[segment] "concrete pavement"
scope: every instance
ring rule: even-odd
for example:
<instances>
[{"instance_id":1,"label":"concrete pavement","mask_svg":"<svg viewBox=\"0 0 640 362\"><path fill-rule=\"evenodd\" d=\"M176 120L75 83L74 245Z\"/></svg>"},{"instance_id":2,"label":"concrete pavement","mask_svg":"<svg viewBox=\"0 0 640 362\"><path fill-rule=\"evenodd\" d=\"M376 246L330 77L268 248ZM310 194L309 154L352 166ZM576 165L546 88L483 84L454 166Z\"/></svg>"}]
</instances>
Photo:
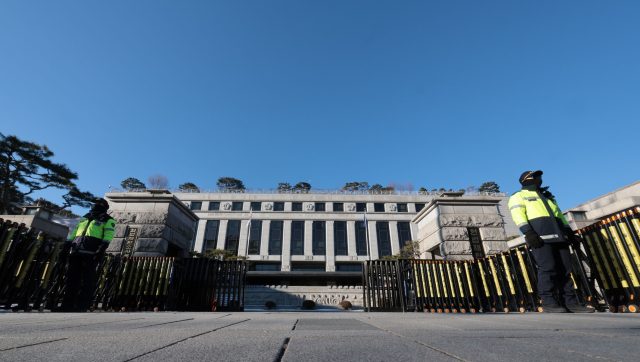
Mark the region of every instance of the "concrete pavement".
<instances>
[{"instance_id":1,"label":"concrete pavement","mask_svg":"<svg viewBox=\"0 0 640 362\"><path fill-rule=\"evenodd\" d=\"M586 315L574 314L553 315L533 313L519 314L455 314L332 312L300 312L182 313L164 312L59 314L1 312L0 317L0 361L188 361L192 360L267 361L475 361L635 361L640 359L640 315L603 313Z\"/></svg>"}]
</instances>

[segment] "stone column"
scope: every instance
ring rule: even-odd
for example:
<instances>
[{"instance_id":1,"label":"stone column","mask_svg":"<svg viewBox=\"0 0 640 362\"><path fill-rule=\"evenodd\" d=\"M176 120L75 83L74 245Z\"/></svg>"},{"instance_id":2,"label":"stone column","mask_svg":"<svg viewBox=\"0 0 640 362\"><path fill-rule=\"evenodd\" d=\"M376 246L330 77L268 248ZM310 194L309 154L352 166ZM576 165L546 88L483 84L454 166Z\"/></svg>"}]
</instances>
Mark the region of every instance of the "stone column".
<instances>
[{"instance_id":1,"label":"stone column","mask_svg":"<svg viewBox=\"0 0 640 362\"><path fill-rule=\"evenodd\" d=\"M220 220L220 224L218 236L217 247L215 248L223 250L225 249L226 236L227 232L228 220Z\"/></svg>"},{"instance_id":2,"label":"stone column","mask_svg":"<svg viewBox=\"0 0 640 362\"><path fill-rule=\"evenodd\" d=\"M242 219L241 224L238 249L238 255L244 256L246 253L248 247L247 244L248 240L247 239L249 231L248 226L248 220L243 220Z\"/></svg>"},{"instance_id":3,"label":"stone column","mask_svg":"<svg viewBox=\"0 0 640 362\"><path fill-rule=\"evenodd\" d=\"M389 224L389 232L390 234L391 250L393 256L399 252L399 243L398 230L397 221L390 221Z\"/></svg>"},{"instance_id":4,"label":"stone column","mask_svg":"<svg viewBox=\"0 0 640 362\"><path fill-rule=\"evenodd\" d=\"M334 234L334 221L326 221L326 271L331 272L335 272L335 257Z\"/></svg>"},{"instance_id":5,"label":"stone column","mask_svg":"<svg viewBox=\"0 0 640 362\"><path fill-rule=\"evenodd\" d=\"M376 228L376 222L374 221L367 221L367 225L369 233L369 249L371 260L379 259L378 244Z\"/></svg>"},{"instance_id":6,"label":"stone column","mask_svg":"<svg viewBox=\"0 0 640 362\"><path fill-rule=\"evenodd\" d=\"M357 256L356 244L355 225L355 221L347 221L347 233L348 251L348 255L351 256Z\"/></svg>"},{"instance_id":7,"label":"stone column","mask_svg":"<svg viewBox=\"0 0 640 362\"><path fill-rule=\"evenodd\" d=\"M285 220L283 223L283 231L282 254L282 262L281 271L291 271L291 230L292 220Z\"/></svg>"},{"instance_id":8,"label":"stone column","mask_svg":"<svg viewBox=\"0 0 640 362\"><path fill-rule=\"evenodd\" d=\"M117 222L115 234L107 252L116 254L121 253L128 228L138 228L138 237L134 244L133 257L188 257L188 252L192 250L192 242L196 231L195 227L199 217L182 202L167 190L149 190L145 192L125 193L106 193L105 198L110 203L111 217Z\"/></svg>"},{"instance_id":9,"label":"stone column","mask_svg":"<svg viewBox=\"0 0 640 362\"><path fill-rule=\"evenodd\" d=\"M202 252L204 248L204 241L206 230L206 226L207 220L199 220L196 234L196 238L194 247L194 251L198 252Z\"/></svg>"},{"instance_id":10,"label":"stone column","mask_svg":"<svg viewBox=\"0 0 640 362\"><path fill-rule=\"evenodd\" d=\"M503 227L504 221L496 207L500 199L492 197L461 197L463 193L459 192L451 192L435 198L420 211L411 221L419 227L418 237L421 253L429 252L442 256L447 260L470 260L474 259L469 231L474 232L475 228L479 228L479 234L482 244L478 244L477 257L487 256L508 250L508 246L506 242L506 234Z\"/></svg>"},{"instance_id":11,"label":"stone column","mask_svg":"<svg viewBox=\"0 0 640 362\"><path fill-rule=\"evenodd\" d=\"M312 245L313 225L312 226L313 221L307 220L305 220L304 225L305 225L304 236L304 254L305 256L309 256L313 255Z\"/></svg>"},{"instance_id":12,"label":"stone column","mask_svg":"<svg viewBox=\"0 0 640 362\"><path fill-rule=\"evenodd\" d=\"M270 224L271 220L263 220L262 223L261 243L260 246L260 255L268 255L269 253L269 242L270 228Z\"/></svg>"}]
</instances>

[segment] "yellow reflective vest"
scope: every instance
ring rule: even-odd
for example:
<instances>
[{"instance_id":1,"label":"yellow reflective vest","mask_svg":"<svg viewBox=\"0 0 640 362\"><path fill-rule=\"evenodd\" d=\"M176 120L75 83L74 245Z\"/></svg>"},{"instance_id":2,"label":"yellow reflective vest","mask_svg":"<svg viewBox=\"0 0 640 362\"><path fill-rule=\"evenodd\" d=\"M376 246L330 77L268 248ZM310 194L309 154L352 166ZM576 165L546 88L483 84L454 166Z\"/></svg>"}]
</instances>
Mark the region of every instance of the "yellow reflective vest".
<instances>
[{"instance_id":1,"label":"yellow reflective vest","mask_svg":"<svg viewBox=\"0 0 640 362\"><path fill-rule=\"evenodd\" d=\"M103 242L111 242L115 233L116 221L105 213L93 217L90 213L82 217L76 227L72 232L68 240L72 242L71 250L73 254L93 254L99 249Z\"/></svg>"},{"instance_id":2,"label":"yellow reflective vest","mask_svg":"<svg viewBox=\"0 0 640 362\"><path fill-rule=\"evenodd\" d=\"M566 237L572 231L555 200L548 199L534 186L525 186L522 190L513 194L510 198L508 205L513 219L523 234L535 231L544 241L549 243L556 242L564 242L568 241Z\"/></svg>"}]
</instances>

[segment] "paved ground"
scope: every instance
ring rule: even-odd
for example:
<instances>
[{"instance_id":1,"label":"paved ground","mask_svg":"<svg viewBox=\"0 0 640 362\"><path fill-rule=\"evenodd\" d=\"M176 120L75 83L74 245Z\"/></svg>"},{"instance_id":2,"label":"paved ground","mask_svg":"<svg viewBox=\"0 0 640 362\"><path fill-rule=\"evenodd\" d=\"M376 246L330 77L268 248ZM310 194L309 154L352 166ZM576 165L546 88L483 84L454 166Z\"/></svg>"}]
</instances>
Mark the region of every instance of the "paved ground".
<instances>
[{"instance_id":1,"label":"paved ground","mask_svg":"<svg viewBox=\"0 0 640 362\"><path fill-rule=\"evenodd\" d=\"M178 313L88 313L84 314L8 313L1 312L0 317L0 361L178 361L197 360L262 361L483 361L638 361L640 357L640 315L602 313L593 315L502 314L462 315L414 313L312 312Z\"/></svg>"}]
</instances>

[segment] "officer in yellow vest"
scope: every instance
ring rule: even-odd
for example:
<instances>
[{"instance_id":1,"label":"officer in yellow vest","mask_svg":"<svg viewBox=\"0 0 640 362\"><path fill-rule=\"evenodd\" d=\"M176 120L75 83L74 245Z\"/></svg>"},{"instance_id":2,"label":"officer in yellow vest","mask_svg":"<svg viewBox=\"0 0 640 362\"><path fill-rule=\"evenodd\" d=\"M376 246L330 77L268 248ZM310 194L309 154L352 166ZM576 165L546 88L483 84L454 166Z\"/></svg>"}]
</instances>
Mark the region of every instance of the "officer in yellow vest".
<instances>
[{"instance_id":1,"label":"officer in yellow vest","mask_svg":"<svg viewBox=\"0 0 640 362\"><path fill-rule=\"evenodd\" d=\"M63 248L62 253L69 253L67 268L67 276L65 284L65 292L61 307L53 310L55 312L86 312L90 307L95 286L96 269L114 236L116 224L114 219L107 214L109 207L108 202L102 198L95 199L90 212L82 217Z\"/></svg>"},{"instance_id":2,"label":"officer in yellow vest","mask_svg":"<svg viewBox=\"0 0 640 362\"><path fill-rule=\"evenodd\" d=\"M522 186L521 191L514 193L511 197L508 205L515 223L517 224L532 252L538 267L538 290L544 312L553 313L563 313L568 311L575 313L592 313L594 309L582 306L578 302L571 277L572 268L569 245L577 245L578 241L563 215L551 193L541 188L543 171L526 171L521 176L519 180ZM553 295L554 286L557 290L558 303Z\"/></svg>"}]
</instances>

